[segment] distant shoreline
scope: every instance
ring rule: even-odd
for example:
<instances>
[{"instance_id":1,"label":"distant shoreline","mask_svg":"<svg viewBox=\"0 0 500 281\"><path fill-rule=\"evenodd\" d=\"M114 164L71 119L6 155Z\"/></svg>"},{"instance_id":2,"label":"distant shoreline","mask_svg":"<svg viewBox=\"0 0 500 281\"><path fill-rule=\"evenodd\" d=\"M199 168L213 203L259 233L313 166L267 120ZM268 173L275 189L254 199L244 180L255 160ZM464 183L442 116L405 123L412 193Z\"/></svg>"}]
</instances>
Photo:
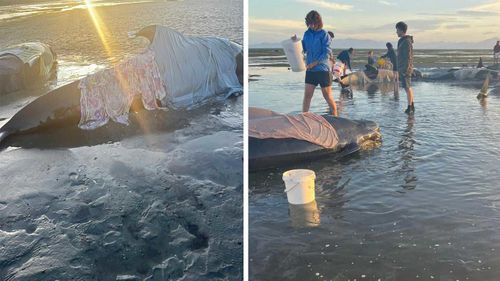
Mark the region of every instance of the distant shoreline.
<instances>
[{"instance_id":1,"label":"distant shoreline","mask_svg":"<svg viewBox=\"0 0 500 281\"><path fill-rule=\"evenodd\" d=\"M492 52L488 49L414 49L414 64L416 68L442 68L463 67L476 67L479 59L481 57L485 65L490 65L493 61ZM286 57L282 48L249 48L249 67L289 67ZM373 50L376 56L378 57L386 53L386 49L379 48L377 49L358 49L354 48L355 52L351 62L354 68L362 68L366 63L367 55L369 50ZM338 54L342 49L336 47L333 51L334 55Z\"/></svg>"}]
</instances>

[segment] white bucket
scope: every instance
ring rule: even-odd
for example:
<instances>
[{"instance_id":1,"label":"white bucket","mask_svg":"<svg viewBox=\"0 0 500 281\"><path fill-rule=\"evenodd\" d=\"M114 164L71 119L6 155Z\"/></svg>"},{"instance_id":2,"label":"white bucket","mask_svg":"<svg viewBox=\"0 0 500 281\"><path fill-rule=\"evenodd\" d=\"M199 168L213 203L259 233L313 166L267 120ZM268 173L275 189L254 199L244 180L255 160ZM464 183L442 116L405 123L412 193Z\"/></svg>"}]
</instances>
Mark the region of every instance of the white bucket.
<instances>
[{"instance_id":1,"label":"white bucket","mask_svg":"<svg viewBox=\"0 0 500 281\"><path fill-rule=\"evenodd\" d=\"M306 66L304 60L302 44L301 40L297 38L298 39L288 39L281 42L284 51L291 68L293 72L300 72L306 70Z\"/></svg>"},{"instance_id":2,"label":"white bucket","mask_svg":"<svg viewBox=\"0 0 500 281\"><path fill-rule=\"evenodd\" d=\"M305 169L298 169L294 170L290 170L283 173L283 180L285 183L285 193L287 194L288 202L291 204L306 204L311 202L315 200L315 179L316 177L314 171Z\"/></svg>"}]
</instances>

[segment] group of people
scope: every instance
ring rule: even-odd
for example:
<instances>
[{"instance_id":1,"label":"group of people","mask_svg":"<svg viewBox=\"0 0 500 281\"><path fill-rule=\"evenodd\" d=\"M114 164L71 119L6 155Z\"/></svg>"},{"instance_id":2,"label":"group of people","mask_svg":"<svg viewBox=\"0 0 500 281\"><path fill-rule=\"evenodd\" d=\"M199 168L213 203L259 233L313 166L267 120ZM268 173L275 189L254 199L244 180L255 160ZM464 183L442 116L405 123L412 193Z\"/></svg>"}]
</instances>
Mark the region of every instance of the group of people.
<instances>
[{"instance_id":1,"label":"group of people","mask_svg":"<svg viewBox=\"0 0 500 281\"><path fill-rule=\"evenodd\" d=\"M354 52L353 48L340 52L337 57L337 61L334 63L331 45L333 34L324 30L321 16L317 11L313 10L306 15L305 22L308 29L305 31L302 42L302 46L306 57L305 89L303 101L303 112L309 111L310 103L314 93L315 88L320 85L323 96L331 110L331 115L338 116L336 104L332 92L332 88L333 76L337 77L336 81L340 83L340 78L346 74L347 69L351 70L351 58ZM411 86L411 77L413 70L413 37L406 34L408 27L406 23L399 21L396 25L396 32L399 39L396 53L391 43L387 43L388 52L382 57L390 60L396 73L396 81L401 81L401 87L404 88L407 95L408 105L404 113L411 114L415 112L413 93ZM372 53L371 59L368 65L377 63Z\"/></svg>"},{"instance_id":2,"label":"group of people","mask_svg":"<svg viewBox=\"0 0 500 281\"><path fill-rule=\"evenodd\" d=\"M493 48L493 63L494 65L499 63L500 53L500 41L497 41ZM477 65L477 68L481 68L484 67L483 61L481 56Z\"/></svg>"}]
</instances>

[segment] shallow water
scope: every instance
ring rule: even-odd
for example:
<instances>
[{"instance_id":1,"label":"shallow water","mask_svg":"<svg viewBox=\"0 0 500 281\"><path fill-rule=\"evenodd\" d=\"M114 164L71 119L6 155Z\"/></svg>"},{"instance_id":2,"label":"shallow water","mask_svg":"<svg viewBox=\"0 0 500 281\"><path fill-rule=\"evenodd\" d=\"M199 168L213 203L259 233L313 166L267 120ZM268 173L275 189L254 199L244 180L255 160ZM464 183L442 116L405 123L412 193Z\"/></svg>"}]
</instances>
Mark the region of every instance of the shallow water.
<instances>
[{"instance_id":1,"label":"shallow water","mask_svg":"<svg viewBox=\"0 0 500 281\"><path fill-rule=\"evenodd\" d=\"M242 209L243 101L241 97L188 112L143 111L131 114L129 127L111 123L92 131L85 131L72 127L60 127L11 138L7 149L0 152L0 280L242 280ZM143 40L127 38L127 33L153 23L168 25L188 34L221 36L242 42L242 2L229 0L150 1L142 4L106 5L121 1L100 1L101 6L96 8L111 34L111 56L103 47L84 9L53 10L9 19L0 23L1 46L5 46L25 41L39 40L50 43L58 54L59 64L58 79L44 88L0 97L0 127L24 105L49 89L85 76L143 48L147 44ZM56 5L66 5L68 1L44 1ZM21 1L25 5L42 4L38 1Z\"/></svg>"},{"instance_id":2,"label":"shallow water","mask_svg":"<svg viewBox=\"0 0 500 281\"><path fill-rule=\"evenodd\" d=\"M414 64L417 69L422 70L437 68L446 68L468 66L473 67L477 66L480 56L486 66L494 62L491 50L476 50L472 49L458 50L452 50L440 49L436 50L418 49L414 49ZM249 53L251 58L249 65L254 67L261 66L288 66L284 52L280 49L250 49ZM364 66L367 62L367 56L369 49L356 49L352 57L351 62L353 69L364 69ZM386 53L388 49L373 49L375 57L380 57ZM333 49L334 54L338 54L342 49Z\"/></svg>"},{"instance_id":3,"label":"shallow water","mask_svg":"<svg viewBox=\"0 0 500 281\"><path fill-rule=\"evenodd\" d=\"M299 280L497 280L500 275L500 192L497 187L500 179L500 96L491 95L481 104L476 98L479 89L442 83L414 82L416 112L413 118L402 113L406 106L406 97L403 90L397 100L391 92L354 90L353 99L339 98L340 89L334 86L334 96L340 106L340 115L348 118L374 120L380 125L383 141L380 147L362 151L339 160L323 159L308 163L295 164L283 169L271 170L250 174L249 181L250 197L249 215L250 279L255 280L276 280L285 278ZM292 73L283 68L255 68L250 68L250 74L262 76L250 84L249 104L282 112L300 112L303 89L303 73ZM307 168L316 171L316 208L290 208L283 190L282 172L290 168ZM317 89L310 110L320 113L327 112L326 104Z\"/></svg>"}]
</instances>

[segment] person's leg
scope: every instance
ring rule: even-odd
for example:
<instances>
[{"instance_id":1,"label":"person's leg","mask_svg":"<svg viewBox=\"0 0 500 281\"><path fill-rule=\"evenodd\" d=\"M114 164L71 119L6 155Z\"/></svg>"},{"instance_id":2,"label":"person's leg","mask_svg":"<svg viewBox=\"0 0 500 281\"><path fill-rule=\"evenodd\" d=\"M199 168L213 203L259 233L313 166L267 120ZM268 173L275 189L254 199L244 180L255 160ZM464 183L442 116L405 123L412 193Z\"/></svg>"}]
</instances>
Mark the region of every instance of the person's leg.
<instances>
[{"instance_id":1,"label":"person's leg","mask_svg":"<svg viewBox=\"0 0 500 281\"><path fill-rule=\"evenodd\" d=\"M405 111L406 114L410 114L411 112L411 93L412 95L411 89L405 87L404 89L407 97L407 103L408 101L407 109Z\"/></svg>"},{"instance_id":2,"label":"person's leg","mask_svg":"<svg viewBox=\"0 0 500 281\"><path fill-rule=\"evenodd\" d=\"M308 112L310 107L311 100L313 96L314 92L316 86L311 84L307 84L306 82L305 87L305 89L303 101L303 106L302 111L304 112Z\"/></svg>"},{"instance_id":3,"label":"person's leg","mask_svg":"<svg viewBox=\"0 0 500 281\"><path fill-rule=\"evenodd\" d=\"M414 102L414 100L413 91L411 87L407 89L405 89L407 96L408 101L408 105L413 106Z\"/></svg>"},{"instance_id":4,"label":"person's leg","mask_svg":"<svg viewBox=\"0 0 500 281\"><path fill-rule=\"evenodd\" d=\"M414 111L414 107L413 92L411 86L411 78L408 76L404 74L400 73L399 76L401 83L401 85L405 90L407 96L407 100L408 104L407 108L404 112L408 114Z\"/></svg>"},{"instance_id":5,"label":"person's leg","mask_svg":"<svg viewBox=\"0 0 500 281\"><path fill-rule=\"evenodd\" d=\"M331 112L332 115L337 116L338 116L337 107L335 101L333 97L331 85L326 87L322 87L321 90L324 98L328 104L330 108Z\"/></svg>"},{"instance_id":6,"label":"person's leg","mask_svg":"<svg viewBox=\"0 0 500 281\"><path fill-rule=\"evenodd\" d=\"M394 94L398 94L399 92L399 73L396 71L394 71Z\"/></svg>"}]
</instances>

